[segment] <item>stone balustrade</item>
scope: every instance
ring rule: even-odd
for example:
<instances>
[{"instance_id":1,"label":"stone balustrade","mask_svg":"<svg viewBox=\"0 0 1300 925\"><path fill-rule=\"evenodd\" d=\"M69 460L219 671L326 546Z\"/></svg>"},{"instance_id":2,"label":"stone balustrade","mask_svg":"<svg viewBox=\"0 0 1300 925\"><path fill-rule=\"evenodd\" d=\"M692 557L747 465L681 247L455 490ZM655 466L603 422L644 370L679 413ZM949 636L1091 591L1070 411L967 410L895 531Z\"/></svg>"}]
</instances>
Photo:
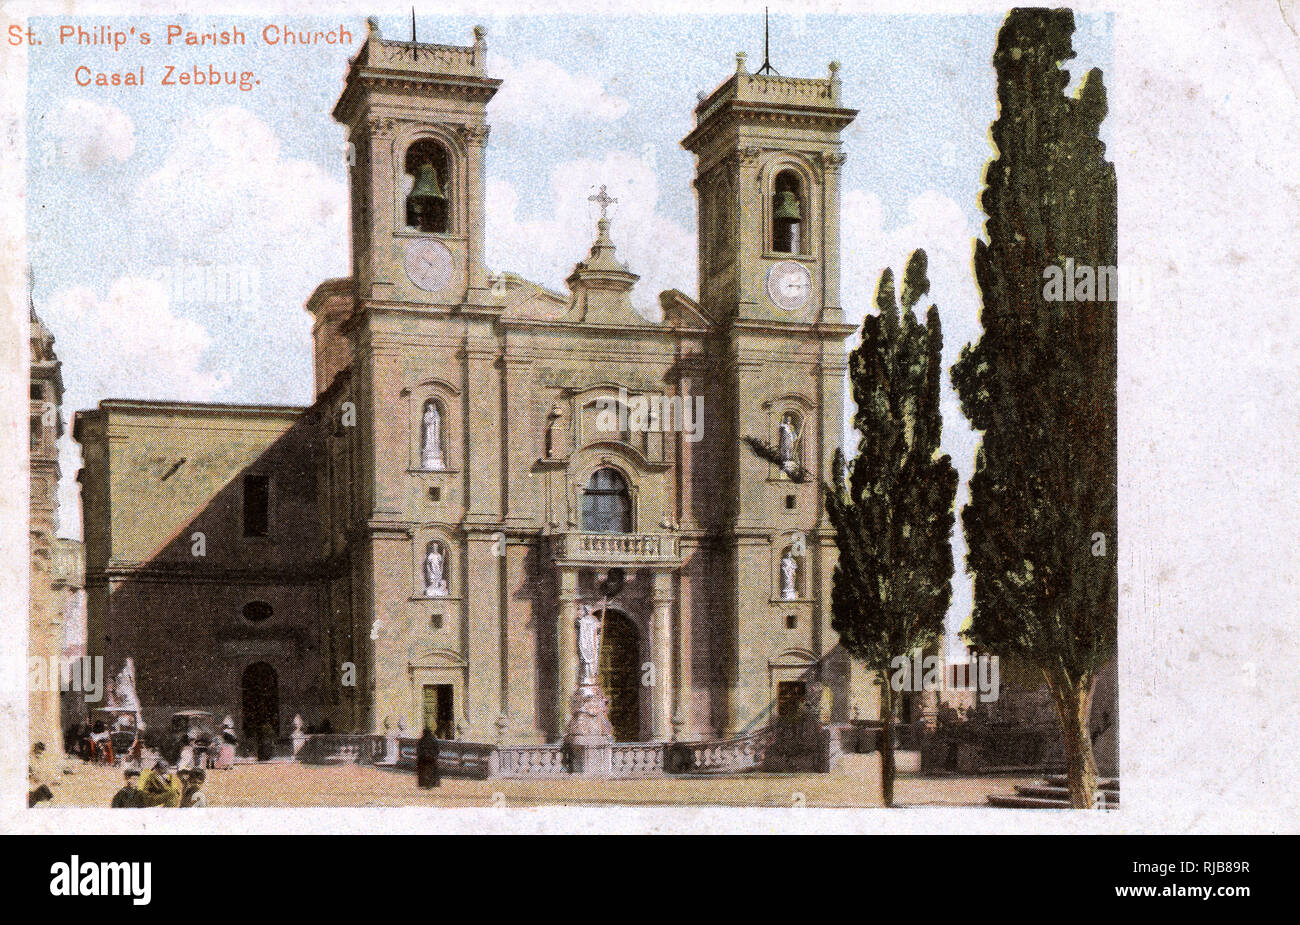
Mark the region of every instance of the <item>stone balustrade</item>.
<instances>
[{"instance_id":1,"label":"stone balustrade","mask_svg":"<svg viewBox=\"0 0 1300 925\"><path fill-rule=\"evenodd\" d=\"M484 72L484 56L479 48L388 40L377 42L370 41L365 48L366 59L363 63L367 66L391 68L432 74L482 77Z\"/></svg>"},{"instance_id":2,"label":"stone balustrade","mask_svg":"<svg viewBox=\"0 0 1300 925\"><path fill-rule=\"evenodd\" d=\"M840 105L840 83L833 69L827 78L796 78L777 75L739 72L719 86L696 110L696 125L704 125L721 106L732 100L744 103L770 103L794 106L823 107Z\"/></svg>"},{"instance_id":3,"label":"stone balustrade","mask_svg":"<svg viewBox=\"0 0 1300 925\"><path fill-rule=\"evenodd\" d=\"M611 778L651 777L665 775L700 775L733 774L755 771L825 771L833 764L824 753L832 738L822 726L802 730L798 725L775 724L732 739L673 743L615 743L609 746ZM572 774L563 745L502 746L480 743L439 740L439 772L446 777L481 779L500 778L531 779L564 778ZM310 735L298 751L297 761L314 764L350 762L408 770L415 769L417 739L399 738L396 761L389 759L389 738L381 735Z\"/></svg>"},{"instance_id":4,"label":"stone balustrade","mask_svg":"<svg viewBox=\"0 0 1300 925\"><path fill-rule=\"evenodd\" d=\"M786 77L774 75L749 74L738 81L735 98L742 101L778 103L800 105L826 106L834 104L832 81L827 79Z\"/></svg>"},{"instance_id":5,"label":"stone balustrade","mask_svg":"<svg viewBox=\"0 0 1300 925\"><path fill-rule=\"evenodd\" d=\"M556 778L565 776L566 772L563 748L558 745L542 745L538 746L499 747L497 755L497 768L499 776L509 778Z\"/></svg>"},{"instance_id":6,"label":"stone balustrade","mask_svg":"<svg viewBox=\"0 0 1300 925\"><path fill-rule=\"evenodd\" d=\"M556 535L556 558L560 559L596 563L623 563L633 565L641 563L670 562L679 558L677 536L669 534L614 534L571 532Z\"/></svg>"},{"instance_id":7,"label":"stone balustrade","mask_svg":"<svg viewBox=\"0 0 1300 925\"><path fill-rule=\"evenodd\" d=\"M664 773L666 747L661 743L622 743L611 746L611 756L612 776L621 778L660 775Z\"/></svg>"}]
</instances>

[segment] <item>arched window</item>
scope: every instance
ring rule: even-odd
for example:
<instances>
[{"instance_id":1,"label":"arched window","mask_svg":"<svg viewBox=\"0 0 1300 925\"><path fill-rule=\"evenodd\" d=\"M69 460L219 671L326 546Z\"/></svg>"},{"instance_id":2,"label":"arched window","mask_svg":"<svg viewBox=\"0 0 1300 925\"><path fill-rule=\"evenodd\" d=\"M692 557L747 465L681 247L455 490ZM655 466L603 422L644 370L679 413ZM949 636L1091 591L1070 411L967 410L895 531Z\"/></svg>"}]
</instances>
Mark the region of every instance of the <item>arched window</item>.
<instances>
[{"instance_id":1,"label":"arched window","mask_svg":"<svg viewBox=\"0 0 1300 925\"><path fill-rule=\"evenodd\" d=\"M404 170L412 179L405 205L407 226L427 233L446 233L450 231L450 203L449 198L450 158L442 145L430 139L421 139L410 146L406 153Z\"/></svg>"},{"instance_id":2,"label":"arched window","mask_svg":"<svg viewBox=\"0 0 1300 925\"><path fill-rule=\"evenodd\" d=\"M582 527L584 531L596 533L628 533L632 532L631 500L627 485L621 474L610 468L603 468L593 473L583 493L582 506Z\"/></svg>"},{"instance_id":3,"label":"arched window","mask_svg":"<svg viewBox=\"0 0 1300 925\"><path fill-rule=\"evenodd\" d=\"M772 204L772 248L774 252L798 254L803 252L803 224L806 212L802 187L798 174L791 170L784 170L777 174L773 189Z\"/></svg>"},{"instance_id":4,"label":"arched window","mask_svg":"<svg viewBox=\"0 0 1300 925\"><path fill-rule=\"evenodd\" d=\"M273 614L272 606L268 603L263 601L252 601L244 605L241 612L244 619L250 622L261 622L270 618Z\"/></svg>"},{"instance_id":5,"label":"arched window","mask_svg":"<svg viewBox=\"0 0 1300 925\"><path fill-rule=\"evenodd\" d=\"M421 466L422 470L441 471L446 468L443 437L445 416L441 405L435 399L430 399L423 404L420 423L421 441Z\"/></svg>"}]
</instances>

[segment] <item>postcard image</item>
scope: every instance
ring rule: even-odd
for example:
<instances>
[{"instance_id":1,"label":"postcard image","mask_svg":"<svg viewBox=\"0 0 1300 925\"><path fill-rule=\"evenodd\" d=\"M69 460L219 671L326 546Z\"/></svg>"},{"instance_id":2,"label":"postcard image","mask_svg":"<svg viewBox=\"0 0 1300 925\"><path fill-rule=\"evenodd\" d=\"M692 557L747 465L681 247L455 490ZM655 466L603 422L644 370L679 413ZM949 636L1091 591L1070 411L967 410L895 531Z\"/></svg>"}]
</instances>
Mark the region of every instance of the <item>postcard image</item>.
<instances>
[{"instance_id":1,"label":"postcard image","mask_svg":"<svg viewBox=\"0 0 1300 925\"><path fill-rule=\"evenodd\" d=\"M27 328L29 545L23 749L28 768L26 828L51 809L147 808L151 826L170 826L168 808L580 809L590 817L627 808L941 810L1010 826L1120 825L1131 633L1122 601L1120 312L1151 297L1141 272L1120 274L1121 202L1132 187L1116 157L1117 14L1100 8L892 9L822 4L718 9L463 6L215 13L39 7L5 25L23 172L10 280Z\"/></svg>"}]
</instances>

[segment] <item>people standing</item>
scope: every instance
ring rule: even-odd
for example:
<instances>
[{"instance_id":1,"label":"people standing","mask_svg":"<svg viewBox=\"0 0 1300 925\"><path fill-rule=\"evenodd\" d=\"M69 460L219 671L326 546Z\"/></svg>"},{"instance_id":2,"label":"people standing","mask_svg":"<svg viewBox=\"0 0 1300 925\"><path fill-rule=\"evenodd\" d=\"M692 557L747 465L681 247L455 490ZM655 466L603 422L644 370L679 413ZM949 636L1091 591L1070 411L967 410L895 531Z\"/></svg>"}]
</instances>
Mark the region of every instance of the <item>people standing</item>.
<instances>
[{"instance_id":1,"label":"people standing","mask_svg":"<svg viewBox=\"0 0 1300 925\"><path fill-rule=\"evenodd\" d=\"M237 740L233 727L224 727L219 737L219 747L217 756L213 766L217 769L228 769L233 767Z\"/></svg>"},{"instance_id":2,"label":"people standing","mask_svg":"<svg viewBox=\"0 0 1300 925\"><path fill-rule=\"evenodd\" d=\"M177 763L178 770L188 770L195 767L195 751L191 736L187 734L182 737L181 742L181 747Z\"/></svg>"},{"instance_id":3,"label":"people standing","mask_svg":"<svg viewBox=\"0 0 1300 925\"><path fill-rule=\"evenodd\" d=\"M92 743L94 761L98 763L113 764L114 758L110 734L103 721L96 721L90 738Z\"/></svg>"},{"instance_id":4,"label":"people standing","mask_svg":"<svg viewBox=\"0 0 1300 925\"><path fill-rule=\"evenodd\" d=\"M418 788L426 789L438 787L440 783L438 764L439 756L439 747L437 739L426 725L416 747L416 767Z\"/></svg>"}]
</instances>

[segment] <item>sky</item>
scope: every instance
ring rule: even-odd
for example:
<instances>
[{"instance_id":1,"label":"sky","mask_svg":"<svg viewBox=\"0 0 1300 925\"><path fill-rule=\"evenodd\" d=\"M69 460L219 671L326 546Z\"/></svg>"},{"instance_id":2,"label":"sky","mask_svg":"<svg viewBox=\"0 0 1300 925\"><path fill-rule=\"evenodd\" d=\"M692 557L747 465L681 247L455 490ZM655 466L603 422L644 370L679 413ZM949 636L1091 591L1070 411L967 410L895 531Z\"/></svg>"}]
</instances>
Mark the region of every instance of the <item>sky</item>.
<instances>
[{"instance_id":1,"label":"sky","mask_svg":"<svg viewBox=\"0 0 1300 925\"><path fill-rule=\"evenodd\" d=\"M63 367L66 417L107 397L304 404L313 400L310 319L302 305L319 281L349 273L344 130L329 117L350 57L366 35L363 19L345 19L353 44L267 48L257 37L266 21L307 29L337 28L339 18L213 17L36 18L30 25L46 41L28 60L28 243L37 311L52 330ZM611 232L620 258L641 276L633 301L653 316L661 289L696 292L693 157L681 148L699 91L710 91L734 70L736 51L747 50L751 69L762 63L762 17L710 16L555 16L423 17L417 23L419 40L468 46L474 24L488 26L488 73L506 82L488 107L487 264L558 289L593 237L592 189L602 183L619 199ZM841 203L842 301L849 321L858 323L870 307L881 268L901 273L907 255L919 246L928 252L931 292L943 322L945 367L978 335L978 293L971 274L971 247L984 219L977 206L983 168L992 155L987 128L997 115L992 57L1000 16L795 16L772 13L772 63L784 76L825 77L830 60L841 62L842 100L860 114L845 132ZM1075 59L1066 65L1076 82L1091 66L1110 71L1111 16L1076 14ZM944 442L962 478L956 505L962 508L976 445L946 375L943 379ZM254 88L157 86L165 65L198 62L223 70L254 71ZM112 49L57 44L57 27L65 23L151 32L155 44ZM200 32L240 27L249 45L191 51L161 43L167 22ZM75 474L81 459L69 430L62 442L61 535L80 537ZM78 88L73 73L82 64L98 71L146 68L143 88ZM949 639L971 611L960 520L952 538L956 562ZM408 38L409 19L380 17L386 37Z\"/></svg>"}]
</instances>

